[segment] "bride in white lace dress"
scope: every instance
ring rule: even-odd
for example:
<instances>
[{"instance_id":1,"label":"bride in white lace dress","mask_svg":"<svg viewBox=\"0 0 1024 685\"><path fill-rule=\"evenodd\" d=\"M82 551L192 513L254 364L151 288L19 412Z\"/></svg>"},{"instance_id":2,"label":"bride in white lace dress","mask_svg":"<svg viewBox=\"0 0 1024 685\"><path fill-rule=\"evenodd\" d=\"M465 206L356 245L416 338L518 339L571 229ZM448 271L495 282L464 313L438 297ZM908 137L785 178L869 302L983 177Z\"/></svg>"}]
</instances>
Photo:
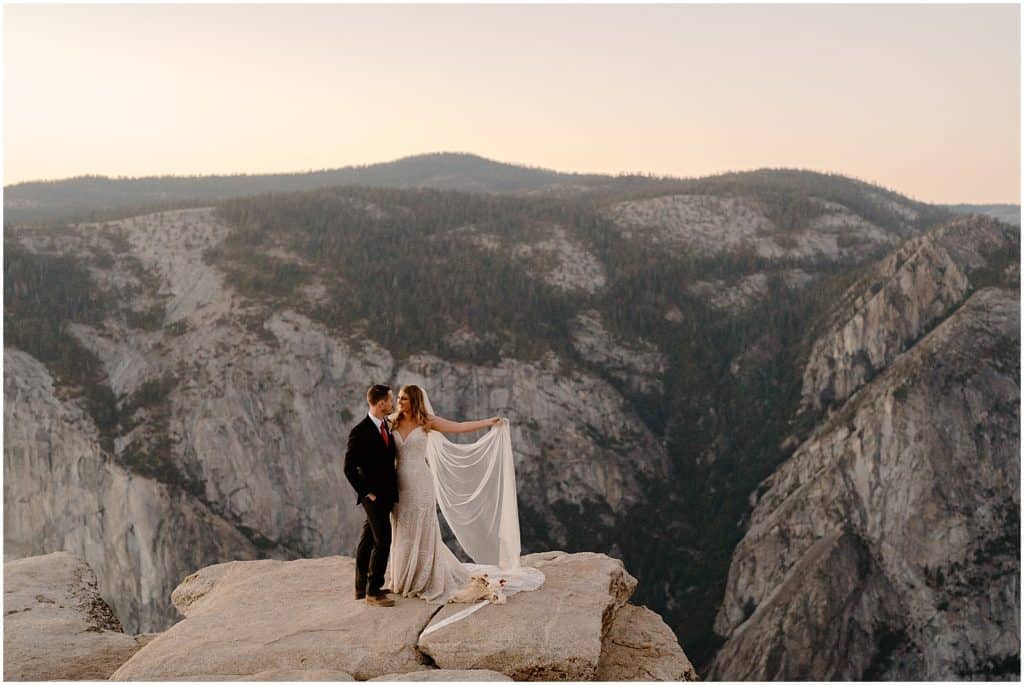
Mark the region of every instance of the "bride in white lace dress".
<instances>
[{"instance_id":1,"label":"bride in white lace dress","mask_svg":"<svg viewBox=\"0 0 1024 685\"><path fill-rule=\"evenodd\" d=\"M477 431L500 423L500 418L458 423L426 415L419 386L403 386L398 395L398 408L392 419L391 430L396 442L399 497L392 510L392 541L384 584L391 592L409 597L419 596L431 602L444 602L454 592L468 583L470 575L452 551L444 544L437 516L434 478L426 460L427 432L433 430L455 433Z\"/></svg>"},{"instance_id":2,"label":"bride in white lace dress","mask_svg":"<svg viewBox=\"0 0 1024 685\"><path fill-rule=\"evenodd\" d=\"M538 588L543 582L543 574L537 569L519 568L519 537L514 476L507 421L497 417L477 421L455 422L434 415L425 392L417 385L406 385L399 390L397 410L390 417L390 428L396 444L399 497L391 512L392 538L384 585L390 592L408 597L420 597L432 603L446 603L452 594L469 583L471 573L486 572L506 579L507 593ZM438 503L461 545L478 564L462 563L444 543L437 515ZM440 433L465 433L495 428L470 446L447 442Z\"/></svg>"}]
</instances>

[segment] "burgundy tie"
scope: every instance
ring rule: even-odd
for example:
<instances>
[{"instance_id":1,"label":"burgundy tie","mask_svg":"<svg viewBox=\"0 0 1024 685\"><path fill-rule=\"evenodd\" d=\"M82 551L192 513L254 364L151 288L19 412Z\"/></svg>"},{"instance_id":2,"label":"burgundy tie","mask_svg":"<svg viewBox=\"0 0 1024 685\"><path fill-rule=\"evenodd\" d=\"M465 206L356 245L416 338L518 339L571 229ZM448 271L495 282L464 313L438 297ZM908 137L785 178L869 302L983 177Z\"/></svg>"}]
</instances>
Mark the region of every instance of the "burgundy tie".
<instances>
[{"instance_id":1,"label":"burgundy tie","mask_svg":"<svg viewBox=\"0 0 1024 685\"><path fill-rule=\"evenodd\" d=\"M389 446L389 440L385 426L385 423L382 421L380 426L381 434L386 446Z\"/></svg>"}]
</instances>

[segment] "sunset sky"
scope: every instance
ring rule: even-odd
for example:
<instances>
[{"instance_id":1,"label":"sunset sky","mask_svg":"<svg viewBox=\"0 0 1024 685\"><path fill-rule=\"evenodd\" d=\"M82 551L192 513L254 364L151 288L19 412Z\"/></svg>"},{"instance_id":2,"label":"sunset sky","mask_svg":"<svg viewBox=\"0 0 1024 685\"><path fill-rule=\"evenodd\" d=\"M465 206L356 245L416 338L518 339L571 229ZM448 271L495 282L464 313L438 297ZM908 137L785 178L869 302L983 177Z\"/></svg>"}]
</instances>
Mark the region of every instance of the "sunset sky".
<instances>
[{"instance_id":1,"label":"sunset sky","mask_svg":"<svg viewBox=\"0 0 1024 685\"><path fill-rule=\"evenodd\" d=\"M500 161L578 172L647 172L687 177L763 167L796 167L843 173L931 202L1020 202L1020 19L1017 5L109 5L6 5L4 9L4 184L85 174L123 176L301 171L386 161L435 150L469 152Z\"/></svg>"}]
</instances>

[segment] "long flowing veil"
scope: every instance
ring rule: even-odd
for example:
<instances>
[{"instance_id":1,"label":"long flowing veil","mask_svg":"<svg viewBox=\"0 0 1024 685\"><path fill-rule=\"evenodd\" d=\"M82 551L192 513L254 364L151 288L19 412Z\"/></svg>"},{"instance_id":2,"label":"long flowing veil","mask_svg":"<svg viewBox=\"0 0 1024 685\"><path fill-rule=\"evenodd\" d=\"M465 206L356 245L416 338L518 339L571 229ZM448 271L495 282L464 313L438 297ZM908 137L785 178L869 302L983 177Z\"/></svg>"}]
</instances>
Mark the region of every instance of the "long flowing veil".
<instances>
[{"instance_id":1,"label":"long flowing veil","mask_svg":"<svg viewBox=\"0 0 1024 685\"><path fill-rule=\"evenodd\" d=\"M499 578L505 580L504 591L506 595L536 589L544 583L544 574L538 569L520 566L521 549L515 473L509 422L504 420L475 442L467 444L452 443L440 431L432 430L427 433L426 458L434 479L436 498L441 512L463 549L476 563L463 565L472 573L487 573L490 578ZM424 408L430 416L435 414L427 394L423 391ZM487 602L482 603L461 613L470 613Z\"/></svg>"}]
</instances>

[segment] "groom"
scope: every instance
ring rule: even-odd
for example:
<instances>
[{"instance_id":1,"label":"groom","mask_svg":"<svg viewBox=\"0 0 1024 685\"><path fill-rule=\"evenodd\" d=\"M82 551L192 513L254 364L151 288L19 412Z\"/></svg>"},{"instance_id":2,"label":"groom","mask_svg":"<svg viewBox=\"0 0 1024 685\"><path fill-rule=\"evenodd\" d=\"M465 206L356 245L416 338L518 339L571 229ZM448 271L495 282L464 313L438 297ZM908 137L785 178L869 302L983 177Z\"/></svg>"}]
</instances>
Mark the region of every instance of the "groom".
<instances>
[{"instance_id":1,"label":"groom","mask_svg":"<svg viewBox=\"0 0 1024 685\"><path fill-rule=\"evenodd\" d=\"M397 476L395 464L396 453L393 437L384 417L393 410L393 396L390 388L385 385L372 385L367 392L368 414L349 434L343 472L357 493L356 505L362 504L367 516L357 548L355 580L355 599L366 599L367 604L386 607L394 605L394 601L381 591L389 555L391 540L390 512L398 497Z\"/></svg>"}]
</instances>

